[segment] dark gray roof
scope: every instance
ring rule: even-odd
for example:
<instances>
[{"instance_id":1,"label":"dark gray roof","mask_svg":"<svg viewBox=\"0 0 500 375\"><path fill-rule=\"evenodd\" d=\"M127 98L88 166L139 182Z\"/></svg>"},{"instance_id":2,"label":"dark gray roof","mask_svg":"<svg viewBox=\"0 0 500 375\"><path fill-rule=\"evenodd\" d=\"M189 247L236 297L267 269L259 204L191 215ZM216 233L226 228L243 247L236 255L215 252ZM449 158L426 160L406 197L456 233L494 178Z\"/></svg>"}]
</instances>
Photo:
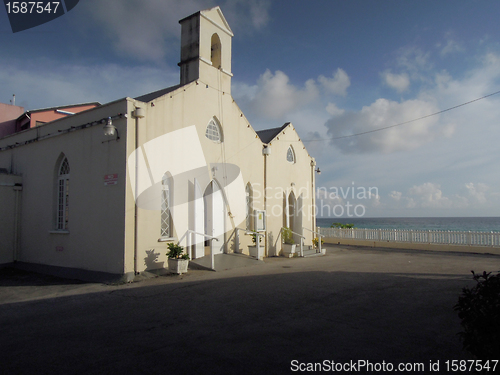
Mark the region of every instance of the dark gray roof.
<instances>
[{"instance_id":1,"label":"dark gray roof","mask_svg":"<svg viewBox=\"0 0 500 375\"><path fill-rule=\"evenodd\" d=\"M288 123L290 122L286 123L282 126L278 128L267 129L258 131L256 132L259 137L264 144L269 144L281 131L287 127L290 123Z\"/></svg>"},{"instance_id":2,"label":"dark gray roof","mask_svg":"<svg viewBox=\"0 0 500 375\"><path fill-rule=\"evenodd\" d=\"M157 98L162 96L179 88L182 85L177 85L167 88L163 89L147 94L137 97L134 99L144 102L148 102L157 99Z\"/></svg>"}]
</instances>

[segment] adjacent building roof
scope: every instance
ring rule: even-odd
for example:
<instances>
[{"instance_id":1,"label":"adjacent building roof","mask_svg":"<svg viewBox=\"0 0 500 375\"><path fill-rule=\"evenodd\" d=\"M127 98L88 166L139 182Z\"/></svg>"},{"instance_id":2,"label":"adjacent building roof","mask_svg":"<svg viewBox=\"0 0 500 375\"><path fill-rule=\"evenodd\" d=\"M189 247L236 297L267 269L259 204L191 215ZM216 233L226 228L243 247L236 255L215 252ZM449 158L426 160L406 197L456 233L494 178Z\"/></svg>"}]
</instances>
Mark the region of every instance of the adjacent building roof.
<instances>
[{"instance_id":1,"label":"adjacent building roof","mask_svg":"<svg viewBox=\"0 0 500 375\"><path fill-rule=\"evenodd\" d=\"M278 128L267 129L258 131L256 132L259 137L264 144L268 144L283 130L291 123L287 122L282 126Z\"/></svg>"},{"instance_id":2,"label":"adjacent building roof","mask_svg":"<svg viewBox=\"0 0 500 375\"><path fill-rule=\"evenodd\" d=\"M58 110L63 110L66 108L71 108L85 106L93 105L97 106L101 106L101 103L97 102L89 102L87 103L74 104L68 105L60 106L45 108L36 109L32 110L28 110L21 115L18 119L22 118L24 116L29 113L33 113L49 111Z\"/></svg>"}]
</instances>

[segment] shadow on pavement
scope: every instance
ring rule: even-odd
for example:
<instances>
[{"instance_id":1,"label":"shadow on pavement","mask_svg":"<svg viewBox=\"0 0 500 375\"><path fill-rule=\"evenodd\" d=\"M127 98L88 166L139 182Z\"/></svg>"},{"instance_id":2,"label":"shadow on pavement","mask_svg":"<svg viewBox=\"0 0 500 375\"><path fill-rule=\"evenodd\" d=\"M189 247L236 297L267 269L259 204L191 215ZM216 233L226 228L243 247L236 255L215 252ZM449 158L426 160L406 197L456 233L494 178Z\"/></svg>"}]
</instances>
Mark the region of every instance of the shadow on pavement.
<instances>
[{"instance_id":1,"label":"shadow on pavement","mask_svg":"<svg viewBox=\"0 0 500 375\"><path fill-rule=\"evenodd\" d=\"M397 364L402 363L423 364L428 374L431 362L440 361L440 370L431 373L445 373L444 360L471 358L462 349L457 334L460 330L459 320L453 309L461 289L467 283L465 275L323 271L297 272L287 271L279 274L226 278L158 285L5 305L0 306L0 324L2 331L0 358L4 373L64 373L107 374L119 373L224 374L291 373L293 363L345 363L363 361ZM357 373L374 373L358 368Z\"/></svg>"}]
</instances>

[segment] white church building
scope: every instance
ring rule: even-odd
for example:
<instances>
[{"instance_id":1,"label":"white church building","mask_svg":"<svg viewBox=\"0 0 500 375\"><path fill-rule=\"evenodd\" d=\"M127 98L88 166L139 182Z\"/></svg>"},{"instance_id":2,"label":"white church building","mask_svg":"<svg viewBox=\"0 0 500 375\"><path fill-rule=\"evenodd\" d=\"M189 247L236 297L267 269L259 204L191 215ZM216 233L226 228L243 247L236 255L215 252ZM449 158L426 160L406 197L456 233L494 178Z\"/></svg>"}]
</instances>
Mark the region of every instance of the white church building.
<instances>
[{"instance_id":1,"label":"white church building","mask_svg":"<svg viewBox=\"0 0 500 375\"><path fill-rule=\"evenodd\" d=\"M265 256L279 256L282 252L282 227L289 227L294 233L296 242L311 246L315 233L315 163L290 122L269 130L255 131L231 96L231 43L233 34L219 7L192 14L181 20L180 84L136 98L127 97L1 138L0 147L0 264L18 263L44 266L50 271L61 270L69 274L80 272L115 275L128 280L144 271L166 268L168 242L180 242L194 260L209 254L234 253L248 254L252 240L251 231L259 231Z\"/></svg>"}]
</instances>

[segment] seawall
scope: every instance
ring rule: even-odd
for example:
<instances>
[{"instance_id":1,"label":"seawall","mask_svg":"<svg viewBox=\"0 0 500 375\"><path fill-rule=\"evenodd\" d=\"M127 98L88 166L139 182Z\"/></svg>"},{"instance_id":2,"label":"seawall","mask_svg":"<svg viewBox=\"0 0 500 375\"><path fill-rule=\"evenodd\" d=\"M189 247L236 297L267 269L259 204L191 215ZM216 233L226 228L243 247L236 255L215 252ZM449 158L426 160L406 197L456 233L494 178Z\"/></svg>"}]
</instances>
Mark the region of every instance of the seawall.
<instances>
[{"instance_id":1,"label":"seawall","mask_svg":"<svg viewBox=\"0 0 500 375\"><path fill-rule=\"evenodd\" d=\"M500 255L500 247L466 245L435 244L423 243L414 243L390 241L364 240L358 239L351 239L331 237L322 237L324 243L346 245L372 247L391 248L398 249L419 250L453 252L487 254Z\"/></svg>"}]
</instances>

